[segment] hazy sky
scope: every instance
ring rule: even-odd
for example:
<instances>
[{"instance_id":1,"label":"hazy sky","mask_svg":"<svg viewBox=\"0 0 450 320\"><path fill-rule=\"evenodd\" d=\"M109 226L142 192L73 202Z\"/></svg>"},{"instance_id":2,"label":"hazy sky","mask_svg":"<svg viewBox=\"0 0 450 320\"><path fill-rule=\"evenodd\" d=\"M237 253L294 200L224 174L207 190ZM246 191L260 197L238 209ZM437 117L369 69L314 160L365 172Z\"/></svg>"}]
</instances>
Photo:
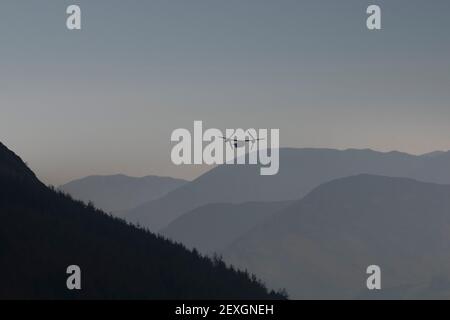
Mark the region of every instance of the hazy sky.
<instances>
[{"instance_id":1,"label":"hazy sky","mask_svg":"<svg viewBox=\"0 0 450 320\"><path fill-rule=\"evenodd\" d=\"M450 149L450 0L419 1L413 0L368 1L362 0L174 0L122 1L0 0L0 140L20 155L45 182L58 184L87 175L122 173L133 175L157 174L191 178L200 172L200 168L172 166L170 159L170 133L178 127L191 128L194 120L203 120L206 127L222 128L280 128L281 146L297 147L370 148L384 151L397 150L415 153ZM379 4L382 9L382 31L372 32L365 27L366 9L369 4ZM71 4L80 4L82 11L82 31L67 31L65 8Z\"/></svg>"}]
</instances>

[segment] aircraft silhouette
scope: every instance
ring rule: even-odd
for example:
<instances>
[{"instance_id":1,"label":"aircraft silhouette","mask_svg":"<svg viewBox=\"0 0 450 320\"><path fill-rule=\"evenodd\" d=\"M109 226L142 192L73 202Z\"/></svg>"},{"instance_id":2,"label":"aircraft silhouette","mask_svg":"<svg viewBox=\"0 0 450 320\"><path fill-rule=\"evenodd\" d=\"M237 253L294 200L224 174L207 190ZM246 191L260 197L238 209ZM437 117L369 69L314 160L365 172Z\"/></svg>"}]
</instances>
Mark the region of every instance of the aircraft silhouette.
<instances>
[{"instance_id":1,"label":"aircraft silhouette","mask_svg":"<svg viewBox=\"0 0 450 320\"><path fill-rule=\"evenodd\" d=\"M261 140L265 140L262 138L256 138L250 133L252 132L248 132L248 134L251 138L252 139L247 138L244 140L239 140L235 135L233 138L233 135L228 138L222 136L221 138L226 142L230 143L230 146L237 148L245 146L246 143L251 143L250 148L252 148L254 143Z\"/></svg>"}]
</instances>

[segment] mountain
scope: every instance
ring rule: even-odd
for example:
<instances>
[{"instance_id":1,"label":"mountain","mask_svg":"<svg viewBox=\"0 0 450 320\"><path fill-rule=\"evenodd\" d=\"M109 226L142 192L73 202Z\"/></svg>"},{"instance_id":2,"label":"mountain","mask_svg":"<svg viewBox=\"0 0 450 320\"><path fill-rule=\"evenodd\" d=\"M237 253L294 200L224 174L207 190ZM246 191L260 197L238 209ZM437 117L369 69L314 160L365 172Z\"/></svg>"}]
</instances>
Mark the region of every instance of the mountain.
<instances>
[{"instance_id":1,"label":"mountain","mask_svg":"<svg viewBox=\"0 0 450 320\"><path fill-rule=\"evenodd\" d=\"M446 153L445 151L435 151L427 153L426 153L420 156L423 157L433 157L440 156Z\"/></svg>"},{"instance_id":2,"label":"mountain","mask_svg":"<svg viewBox=\"0 0 450 320\"><path fill-rule=\"evenodd\" d=\"M90 176L77 180L72 181L60 187L61 190L69 194L76 199L81 200L87 203L91 202L97 207L107 212L112 212L117 214L122 211L136 207L148 201L154 200L179 187L188 182L184 180L165 177L149 176L139 178L122 175L113 175L109 176Z\"/></svg>"},{"instance_id":3,"label":"mountain","mask_svg":"<svg viewBox=\"0 0 450 320\"><path fill-rule=\"evenodd\" d=\"M267 290L257 280L246 273L235 271L219 260L210 260L173 243L107 215L91 206L72 199L63 193L47 188L19 158L0 143L0 272L1 276L0 299L261 299L277 299L285 296ZM69 291L66 286L67 277L66 270L69 265L79 265L82 271L82 291Z\"/></svg>"},{"instance_id":4,"label":"mountain","mask_svg":"<svg viewBox=\"0 0 450 320\"><path fill-rule=\"evenodd\" d=\"M368 150L298 149L280 149L280 170L278 174L273 176L260 176L259 167L254 165L223 165L215 168L194 180L160 198L137 207L124 216L128 221L140 224L154 231L159 231L183 214L200 206L212 203L239 203L253 201L282 201L299 199L321 184L335 179L358 174L368 174L407 177L429 182L450 183L450 151L433 157L425 156L416 156L398 152L391 152L385 153Z\"/></svg>"},{"instance_id":5,"label":"mountain","mask_svg":"<svg viewBox=\"0 0 450 320\"><path fill-rule=\"evenodd\" d=\"M243 235L262 222L291 203L288 201L284 202L252 202L240 204L211 204L200 207L189 212L183 215L174 221L161 231L161 234L175 241L180 242L189 248L195 248L205 254L210 254L225 248L229 245L236 239Z\"/></svg>"},{"instance_id":6,"label":"mountain","mask_svg":"<svg viewBox=\"0 0 450 320\"><path fill-rule=\"evenodd\" d=\"M392 298L442 298L443 294L450 299L450 281L443 281L439 287L437 279L450 279L450 186L419 182L411 179L364 175L360 175L340 179L321 185L302 199L271 218L236 241L223 252L226 261L241 268L245 268L264 278L272 286L285 287L292 298L342 299L375 297ZM367 276L366 269L370 265L379 265L382 271L382 291L373 293L366 289Z\"/></svg>"}]
</instances>

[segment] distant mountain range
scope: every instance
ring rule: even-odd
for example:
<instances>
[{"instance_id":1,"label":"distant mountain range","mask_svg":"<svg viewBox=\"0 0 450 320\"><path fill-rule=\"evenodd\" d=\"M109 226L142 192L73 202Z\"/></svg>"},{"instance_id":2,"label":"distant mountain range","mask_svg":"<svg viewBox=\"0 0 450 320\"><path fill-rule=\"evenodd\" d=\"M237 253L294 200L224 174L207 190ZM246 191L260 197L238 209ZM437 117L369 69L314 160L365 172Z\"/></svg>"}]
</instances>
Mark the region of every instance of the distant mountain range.
<instances>
[{"instance_id":1,"label":"distant mountain range","mask_svg":"<svg viewBox=\"0 0 450 320\"><path fill-rule=\"evenodd\" d=\"M321 185L305 197L273 216L237 240L223 252L226 261L255 273L267 280L269 285L286 288L292 298L344 299L355 298L450 298L450 186L420 182L411 179L366 175L359 175L338 179ZM374 264L380 266L382 271L382 292L369 292L366 287L366 267Z\"/></svg>"},{"instance_id":2,"label":"distant mountain range","mask_svg":"<svg viewBox=\"0 0 450 320\"><path fill-rule=\"evenodd\" d=\"M156 199L188 182L184 180L165 177L149 176L139 178L118 174L120 175L100 176L90 176L80 179L72 181L59 187L59 189L69 194L76 199L87 203L91 202L99 209L119 215L122 211L134 208L146 202Z\"/></svg>"},{"instance_id":3,"label":"distant mountain range","mask_svg":"<svg viewBox=\"0 0 450 320\"><path fill-rule=\"evenodd\" d=\"M0 299L271 299L285 298L283 295L270 292L254 278L243 272L238 272L225 266L220 260L210 260L141 229L131 226L92 207L46 187L22 161L22 160L0 143ZM82 291L69 291L66 287L67 267L74 264L82 268Z\"/></svg>"},{"instance_id":4,"label":"distant mountain range","mask_svg":"<svg viewBox=\"0 0 450 320\"><path fill-rule=\"evenodd\" d=\"M160 197L140 205L124 214L127 220L144 226L201 253L207 254L218 253L228 262L242 270L248 270L260 277L272 288L286 288L292 298L349 299L450 298L450 158L450 152L435 152L419 156L396 152L383 153L370 150L280 149L280 173L274 176L260 176L258 166L219 166L191 182L176 181L171 191L164 191L156 181L153 194L162 193ZM270 292L245 272L236 272L219 261L213 261L147 232L105 215L91 206L75 201L42 185L17 156L2 146L0 150L0 187L5 191L0 197L0 271L4 274L19 274L20 279L36 280L28 287L24 281L14 288L14 277L3 282L7 289L0 288L0 296L13 292L17 296L37 295L44 297L80 297L60 287L66 273L59 275L63 266L75 260L95 271L90 275L96 284L87 291L87 297L116 297L175 298L197 297L258 298L283 298L281 294ZM116 176L92 184L107 202L111 194L120 197L121 189L128 193L132 188L120 188L128 178ZM382 272L382 291L368 291L366 287L366 267L373 264L380 265ZM100 269L107 269L107 262L113 261L111 271L100 273ZM37 269L19 268L33 264ZM115 288L108 283L118 278ZM108 179L118 182L109 187ZM87 192L85 200L92 200ZM120 199L131 199L129 194Z\"/></svg>"},{"instance_id":5,"label":"distant mountain range","mask_svg":"<svg viewBox=\"0 0 450 320\"><path fill-rule=\"evenodd\" d=\"M244 235L259 224L265 221L277 212L288 206L292 202L288 201L282 202L252 202L240 204L211 204L200 207L189 212L183 215L171 223L165 228L161 230L161 234L173 240L181 243L191 249L194 248L205 254L211 254L222 250L229 246L235 240Z\"/></svg>"},{"instance_id":6,"label":"distant mountain range","mask_svg":"<svg viewBox=\"0 0 450 320\"><path fill-rule=\"evenodd\" d=\"M203 205L214 203L237 203L248 202L297 200L318 186L334 179L360 174L370 174L412 178L427 182L444 183L450 183L450 152L438 152L421 156L416 156L398 152L391 152L385 153L368 150L298 149L280 149L280 172L273 176L261 176L258 166L244 165L223 165L215 168L191 182L184 185L155 200L146 203L124 214L125 219L131 222L140 224L154 231L159 231L184 214Z\"/></svg>"}]
</instances>

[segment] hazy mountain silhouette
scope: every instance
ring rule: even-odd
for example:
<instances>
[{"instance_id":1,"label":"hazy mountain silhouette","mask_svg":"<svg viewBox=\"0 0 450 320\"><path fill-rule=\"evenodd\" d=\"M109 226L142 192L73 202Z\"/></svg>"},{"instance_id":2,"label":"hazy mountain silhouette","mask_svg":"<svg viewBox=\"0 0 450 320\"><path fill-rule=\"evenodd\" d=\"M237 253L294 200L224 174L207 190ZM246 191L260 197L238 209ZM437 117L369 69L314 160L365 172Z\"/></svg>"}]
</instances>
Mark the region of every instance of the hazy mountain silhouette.
<instances>
[{"instance_id":1,"label":"hazy mountain silhouette","mask_svg":"<svg viewBox=\"0 0 450 320\"><path fill-rule=\"evenodd\" d=\"M188 182L184 180L166 177L150 176L139 178L122 175L112 175L110 176L90 176L64 184L59 189L69 194L74 198L86 202L91 202L97 207L105 211L120 215L121 211L134 208L144 203L158 198Z\"/></svg>"},{"instance_id":2,"label":"hazy mountain silhouette","mask_svg":"<svg viewBox=\"0 0 450 320\"><path fill-rule=\"evenodd\" d=\"M342 151L330 149L280 149L280 170L278 174L273 176L260 176L259 166L243 165L223 165L215 168L194 180L160 198L142 205L130 211L125 217L129 221L141 224L155 231L165 227L181 215L200 206L211 203L238 203L252 201L272 201L295 200L300 198L324 182L339 178L362 173L391 176L408 177L430 182L443 182L450 183L450 152L432 156L416 156L398 152L383 153L370 150L346 150Z\"/></svg>"},{"instance_id":3,"label":"hazy mountain silhouette","mask_svg":"<svg viewBox=\"0 0 450 320\"><path fill-rule=\"evenodd\" d=\"M145 231L129 225L81 202L72 200L67 196L44 186L16 155L0 144L0 299L60 299L71 298L94 299L132 298L141 299L203 299L282 298L279 294L270 293L257 281L245 273L235 271L226 267L223 262L210 260ZM74 263L82 268L82 291L69 291L66 287L66 268Z\"/></svg>"},{"instance_id":4,"label":"hazy mountain silhouette","mask_svg":"<svg viewBox=\"0 0 450 320\"><path fill-rule=\"evenodd\" d=\"M426 153L420 156L423 157L433 157L440 156L446 153L445 151L435 151L427 153Z\"/></svg>"},{"instance_id":5,"label":"hazy mountain silhouette","mask_svg":"<svg viewBox=\"0 0 450 320\"><path fill-rule=\"evenodd\" d=\"M189 212L183 215L174 221L160 232L169 238L182 243L189 248L195 248L201 252L206 254L210 254L226 247L239 237L245 234L257 225L261 223L274 214L289 205L290 201L283 202L254 202L239 204L211 204L200 207Z\"/></svg>"},{"instance_id":6,"label":"hazy mountain silhouette","mask_svg":"<svg viewBox=\"0 0 450 320\"><path fill-rule=\"evenodd\" d=\"M240 267L244 267L262 277L272 286L285 287L293 298L329 298L382 297L396 298L413 297L440 298L450 291L450 286L437 288L435 277L450 278L450 186L419 182L411 179L364 175L339 179L322 185L300 200L233 243L224 253L225 260ZM368 293L366 286L366 267L375 264L382 268L382 292Z\"/></svg>"}]
</instances>

